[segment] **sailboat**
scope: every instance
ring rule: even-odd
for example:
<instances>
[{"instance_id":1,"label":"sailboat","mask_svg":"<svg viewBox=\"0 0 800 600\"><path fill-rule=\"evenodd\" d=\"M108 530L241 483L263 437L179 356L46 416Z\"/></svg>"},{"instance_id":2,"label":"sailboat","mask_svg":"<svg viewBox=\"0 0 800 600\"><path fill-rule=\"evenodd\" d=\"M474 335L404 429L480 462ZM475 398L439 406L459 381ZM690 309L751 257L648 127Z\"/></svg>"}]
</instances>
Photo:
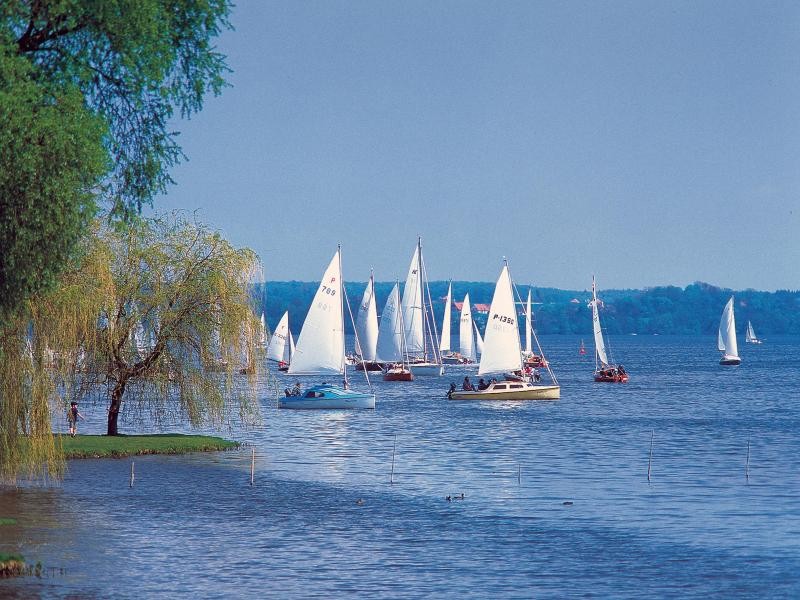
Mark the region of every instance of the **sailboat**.
<instances>
[{"instance_id":1,"label":"sailboat","mask_svg":"<svg viewBox=\"0 0 800 600\"><path fill-rule=\"evenodd\" d=\"M578 353L580 354L578 355L584 355L586 354L586 350L585 346L584 341L582 338L581 340Z\"/></svg>"},{"instance_id":2,"label":"sailboat","mask_svg":"<svg viewBox=\"0 0 800 600\"><path fill-rule=\"evenodd\" d=\"M472 316L469 293L464 296L459 322L459 351L463 364L472 364L476 363L477 355Z\"/></svg>"},{"instance_id":3,"label":"sailboat","mask_svg":"<svg viewBox=\"0 0 800 600\"><path fill-rule=\"evenodd\" d=\"M485 333L484 348L479 367L478 375L522 372L522 358L520 337L515 305L512 281L506 261L496 284ZM554 384L548 385L531 383L525 380L509 379L500 381L494 380L484 389L460 391L454 390L452 385L448 397L453 400L521 400L558 399L560 395L560 388L549 368L547 369Z\"/></svg>"},{"instance_id":4,"label":"sailboat","mask_svg":"<svg viewBox=\"0 0 800 600\"><path fill-rule=\"evenodd\" d=\"M383 377L385 381L413 381L413 375L407 364L407 356L405 340L405 335L399 290L399 283L396 283L388 298L381 315L380 326L377 343L377 361L385 365Z\"/></svg>"},{"instance_id":5,"label":"sailboat","mask_svg":"<svg viewBox=\"0 0 800 600\"><path fill-rule=\"evenodd\" d=\"M294 341L289 328L288 315L288 311L286 311L281 318L276 326L267 346L267 359L278 363L279 370L287 371L290 363L294 349Z\"/></svg>"},{"instance_id":6,"label":"sailboat","mask_svg":"<svg viewBox=\"0 0 800 600\"><path fill-rule=\"evenodd\" d=\"M734 313L733 304L734 299L732 295L723 310L718 331L718 350L723 353L719 363L721 365L738 365L742 362L738 354L738 347L736 338Z\"/></svg>"},{"instance_id":7,"label":"sailboat","mask_svg":"<svg viewBox=\"0 0 800 600\"><path fill-rule=\"evenodd\" d=\"M452 281L448 286L448 290L445 302L440 341L439 348L441 359L443 364L460 364L462 361L458 353L453 352L451 346L451 330L452 308Z\"/></svg>"},{"instance_id":8,"label":"sailboat","mask_svg":"<svg viewBox=\"0 0 800 600\"><path fill-rule=\"evenodd\" d=\"M371 273L361 301L356 321L356 329L357 333L355 347L356 354L359 359L356 363L356 370L381 371L381 366L376 360L379 329L376 304L374 282L374 275Z\"/></svg>"},{"instance_id":9,"label":"sailboat","mask_svg":"<svg viewBox=\"0 0 800 600\"><path fill-rule=\"evenodd\" d=\"M484 346L484 342L479 330L476 322L473 319L473 326L475 334L476 347L476 351L478 358L483 355Z\"/></svg>"},{"instance_id":10,"label":"sailboat","mask_svg":"<svg viewBox=\"0 0 800 600\"><path fill-rule=\"evenodd\" d=\"M748 320L745 337L745 342L752 344L762 344L764 341L756 337L754 330L750 321Z\"/></svg>"},{"instance_id":11,"label":"sailboat","mask_svg":"<svg viewBox=\"0 0 800 600\"><path fill-rule=\"evenodd\" d=\"M529 287L525 311L525 349L523 352L523 359L526 367L535 368L541 368L546 367L546 360L541 356L532 351L531 339L533 332L532 303L531 298L531 290Z\"/></svg>"},{"instance_id":12,"label":"sailboat","mask_svg":"<svg viewBox=\"0 0 800 600\"><path fill-rule=\"evenodd\" d=\"M344 302L344 291L341 263L341 251L339 247L326 269L303 324L288 371L288 375L305 375L344 376L343 386L328 383L312 386L303 394L296 396L287 391L286 396L279 399L279 408L303 409L345 409L354 408L375 409L375 394L352 391L349 387L345 363Z\"/></svg>"},{"instance_id":13,"label":"sailboat","mask_svg":"<svg viewBox=\"0 0 800 600\"><path fill-rule=\"evenodd\" d=\"M406 346L411 370L417 375L444 375L444 369L436 340L435 325L432 321L433 317L432 305L426 277L424 262L422 256L421 237L418 242L411 260L403 292L402 307Z\"/></svg>"},{"instance_id":14,"label":"sailboat","mask_svg":"<svg viewBox=\"0 0 800 600\"><path fill-rule=\"evenodd\" d=\"M259 345L260 348L266 348L267 344L267 334L265 313L262 310L260 318Z\"/></svg>"},{"instance_id":15,"label":"sailboat","mask_svg":"<svg viewBox=\"0 0 800 600\"><path fill-rule=\"evenodd\" d=\"M627 383L630 377L622 365L612 364L609 360L606 351L606 346L603 338L599 315L598 300L597 301L595 280L593 275L592 282L592 299L591 303L592 311L593 330L595 346L595 363L594 380L597 382L604 382Z\"/></svg>"}]
</instances>

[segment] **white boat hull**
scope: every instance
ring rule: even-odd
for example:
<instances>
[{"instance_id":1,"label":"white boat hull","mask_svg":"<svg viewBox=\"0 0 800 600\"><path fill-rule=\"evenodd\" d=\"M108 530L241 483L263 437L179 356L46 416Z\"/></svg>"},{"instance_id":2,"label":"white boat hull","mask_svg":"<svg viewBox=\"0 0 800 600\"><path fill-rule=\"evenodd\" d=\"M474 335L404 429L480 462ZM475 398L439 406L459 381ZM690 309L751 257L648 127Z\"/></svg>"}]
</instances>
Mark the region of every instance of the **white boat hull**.
<instances>
[{"instance_id":1,"label":"white boat hull","mask_svg":"<svg viewBox=\"0 0 800 600\"><path fill-rule=\"evenodd\" d=\"M453 400L501 400L505 401L520 400L558 400L560 396L560 385L539 385L522 382L514 382L508 381L491 384L486 390L466 391L455 391L448 397Z\"/></svg>"},{"instance_id":2,"label":"white boat hull","mask_svg":"<svg viewBox=\"0 0 800 600\"><path fill-rule=\"evenodd\" d=\"M440 376L444 375L444 366L434 363L413 364L413 363L408 366L415 376Z\"/></svg>"}]
</instances>

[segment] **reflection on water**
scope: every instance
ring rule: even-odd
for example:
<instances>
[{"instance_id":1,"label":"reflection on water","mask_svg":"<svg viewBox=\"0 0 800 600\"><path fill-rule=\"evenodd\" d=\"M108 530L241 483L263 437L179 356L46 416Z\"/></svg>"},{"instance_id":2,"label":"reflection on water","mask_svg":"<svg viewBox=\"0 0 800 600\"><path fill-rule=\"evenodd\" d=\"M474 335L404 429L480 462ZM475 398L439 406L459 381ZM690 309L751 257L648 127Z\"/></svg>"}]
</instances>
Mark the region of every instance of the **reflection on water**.
<instances>
[{"instance_id":1,"label":"reflection on water","mask_svg":"<svg viewBox=\"0 0 800 600\"><path fill-rule=\"evenodd\" d=\"M600 595L617 597L800 596L800 479L798 371L792 359L800 349L794 339L773 340L759 348L745 348L740 368L719 368L713 339L636 336L615 341L615 352L633 375L628 385L592 383L593 359L577 355L579 337L555 337L543 340L563 388L560 402L470 403L445 400L447 385L464 377L456 368L446 378L419 378L411 383L388 383L372 378L379 405L375 411L277 411L276 395L290 380L263 382L263 426L234 429L231 435L256 447L256 486L249 487L250 450L178 457L136 458L136 486L128 488L130 460L73 461L61 488L28 487L0 492L0 516L17 516L19 525L0 529L0 551L18 551L49 566L67 568L64 577L0 581L0 596L146 597L150 595L218 597L466 596L479 598ZM651 433L654 437L651 484L646 481ZM464 501L446 502L445 496L463 493ZM90 417L88 426L102 432L102 423ZM389 483L395 437L394 484ZM750 479L745 479L748 440Z\"/></svg>"}]
</instances>

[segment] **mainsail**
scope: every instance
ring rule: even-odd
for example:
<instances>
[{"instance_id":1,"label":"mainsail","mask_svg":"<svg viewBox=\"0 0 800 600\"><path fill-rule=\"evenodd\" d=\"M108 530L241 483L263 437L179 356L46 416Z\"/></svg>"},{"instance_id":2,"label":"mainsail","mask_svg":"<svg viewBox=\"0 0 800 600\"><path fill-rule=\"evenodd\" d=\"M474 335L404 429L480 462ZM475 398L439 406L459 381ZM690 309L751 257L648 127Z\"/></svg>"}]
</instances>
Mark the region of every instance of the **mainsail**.
<instances>
[{"instance_id":1,"label":"mainsail","mask_svg":"<svg viewBox=\"0 0 800 600\"><path fill-rule=\"evenodd\" d=\"M459 340L459 350L463 358L475 361L476 357L473 331L471 309L469 296L468 292L465 296L461 311L460 319Z\"/></svg>"},{"instance_id":2,"label":"mainsail","mask_svg":"<svg viewBox=\"0 0 800 600\"><path fill-rule=\"evenodd\" d=\"M520 340L511 280L507 265L505 264L497 281L492 301L485 333L484 350L481 359L478 374L492 373L521 370L522 366Z\"/></svg>"},{"instance_id":3,"label":"mainsail","mask_svg":"<svg viewBox=\"0 0 800 600\"><path fill-rule=\"evenodd\" d=\"M357 317L356 324L356 353L361 356L362 360L369 362L375 361L376 355L376 349L378 338L378 324L376 304L374 289L374 276L371 274L364 293Z\"/></svg>"},{"instance_id":4,"label":"mainsail","mask_svg":"<svg viewBox=\"0 0 800 600\"><path fill-rule=\"evenodd\" d=\"M327 268L312 302L300 333L288 372L290 374L340 374L344 372L344 334L340 251L337 250Z\"/></svg>"},{"instance_id":5,"label":"mainsail","mask_svg":"<svg viewBox=\"0 0 800 600\"><path fill-rule=\"evenodd\" d=\"M424 334L424 322L420 247L418 243L413 255L408 272L403 293L402 304L402 318L404 323L406 347L409 354L416 355L423 355L425 351Z\"/></svg>"},{"instance_id":6,"label":"mainsail","mask_svg":"<svg viewBox=\"0 0 800 600\"><path fill-rule=\"evenodd\" d=\"M607 356L600 323L597 297L596 292L595 280L593 276L592 283L592 314L594 338L595 343L596 357L602 367L606 367L609 364Z\"/></svg>"},{"instance_id":7,"label":"mainsail","mask_svg":"<svg viewBox=\"0 0 800 600\"><path fill-rule=\"evenodd\" d=\"M403 339L404 335L402 323L402 314L400 305L399 284L395 284L388 298L381 315L379 333L377 343L377 362L401 362L405 360L403 353Z\"/></svg>"},{"instance_id":8,"label":"mainsail","mask_svg":"<svg viewBox=\"0 0 800 600\"><path fill-rule=\"evenodd\" d=\"M448 289L444 311L440 344L440 351L443 353L451 351L451 314L452 292L452 283L450 283Z\"/></svg>"},{"instance_id":9,"label":"mainsail","mask_svg":"<svg viewBox=\"0 0 800 600\"><path fill-rule=\"evenodd\" d=\"M285 360L285 348L287 340L289 336L288 315L288 311L286 311L281 318L275 329L267 347L267 358L274 361L279 362Z\"/></svg>"},{"instance_id":10,"label":"mainsail","mask_svg":"<svg viewBox=\"0 0 800 600\"><path fill-rule=\"evenodd\" d=\"M718 333L718 349L726 355L732 357L738 357L738 348L735 330L735 322L733 305L734 299L732 295L724 307L720 322Z\"/></svg>"}]
</instances>

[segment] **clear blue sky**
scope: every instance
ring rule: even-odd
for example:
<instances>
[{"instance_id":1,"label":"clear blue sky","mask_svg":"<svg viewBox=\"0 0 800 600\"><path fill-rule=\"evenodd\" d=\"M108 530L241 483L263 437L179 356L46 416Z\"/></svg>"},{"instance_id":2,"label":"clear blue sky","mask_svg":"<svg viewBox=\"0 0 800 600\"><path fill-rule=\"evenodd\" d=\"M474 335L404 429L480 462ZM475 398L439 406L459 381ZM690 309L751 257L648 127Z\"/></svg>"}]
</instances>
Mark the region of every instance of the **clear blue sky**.
<instances>
[{"instance_id":1,"label":"clear blue sky","mask_svg":"<svg viewBox=\"0 0 800 600\"><path fill-rule=\"evenodd\" d=\"M365 280L373 266L378 280L404 278L417 235L422 235L426 262L432 279L494 280L506 255L517 283L586 289L594 272L602 289L705 282L733 288L800 289L800 2L613 1L609 2L280 1L239 0L231 18L235 29L219 38L219 49L229 57L231 87L189 121L175 121L188 161L173 171L177 185L155 203L157 209L189 208L235 243L253 248L263 258L267 280L318 280L338 243L342 243L346 280Z\"/></svg>"}]
</instances>

